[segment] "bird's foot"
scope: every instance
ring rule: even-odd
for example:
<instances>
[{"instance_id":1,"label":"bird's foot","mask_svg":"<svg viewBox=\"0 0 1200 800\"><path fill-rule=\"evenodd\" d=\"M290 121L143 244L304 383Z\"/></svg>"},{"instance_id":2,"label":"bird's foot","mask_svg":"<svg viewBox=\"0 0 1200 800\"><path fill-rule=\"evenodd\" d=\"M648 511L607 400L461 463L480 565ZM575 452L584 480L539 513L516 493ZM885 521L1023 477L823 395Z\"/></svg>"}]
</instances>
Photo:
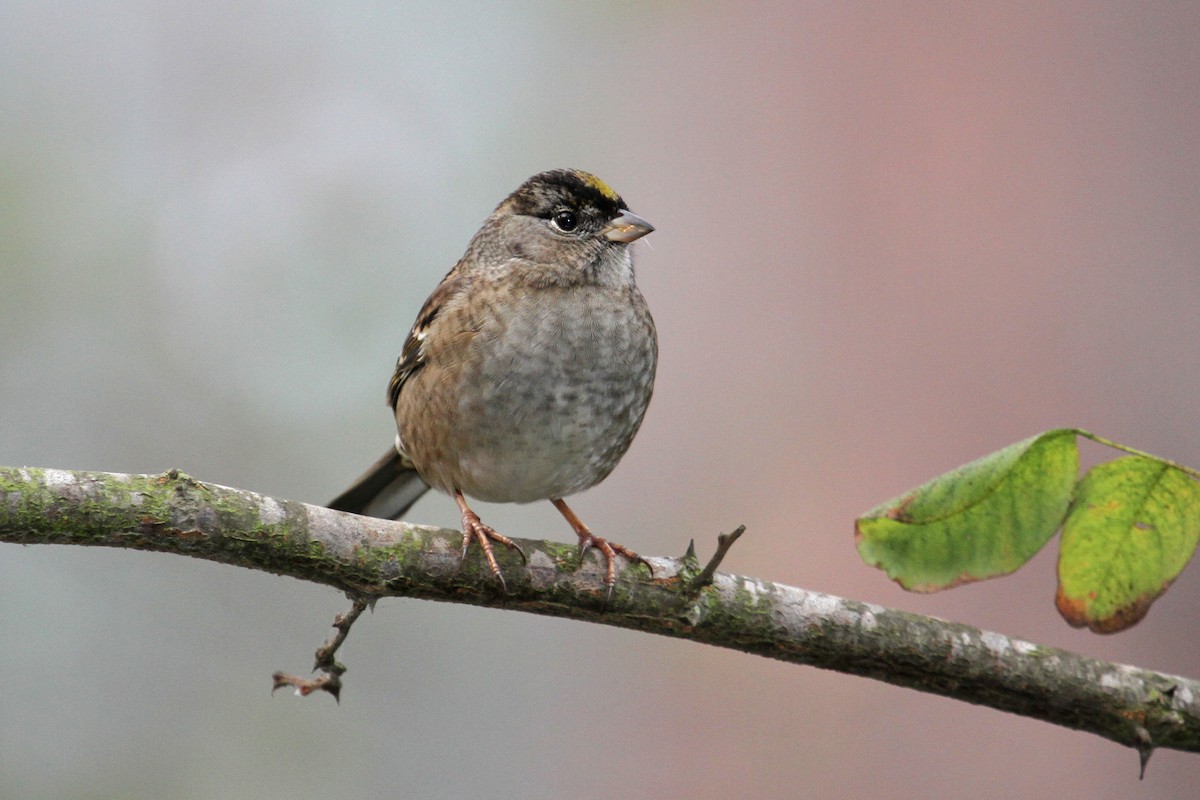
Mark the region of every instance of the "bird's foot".
<instances>
[{"instance_id":1,"label":"bird's foot","mask_svg":"<svg viewBox=\"0 0 1200 800\"><path fill-rule=\"evenodd\" d=\"M611 600L616 580L616 557L618 553L632 562L639 562L645 565L653 578L653 569L649 562L627 547L594 535L582 521L561 498L554 498L550 501L560 512L572 527L579 539L579 554L581 562L588 549L595 547L604 556L606 563L606 571L604 581L606 588L606 602Z\"/></svg>"},{"instance_id":2,"label":"bird's foot","mask_svg":"<svg viewBox=\"0 0 1200 800\"><path fill-rule=\"evenodd\" d=\"M507 593L506 583L496 560L491 542L495 541L516 552L521 556L523 563L528 563L523 551L514 541L482 523L478 515L468 508L464 508L462 514L463 542L461 557L465 560L471 541L478 542L491 572L503 591Z\"/></svg>"}]
</instances>

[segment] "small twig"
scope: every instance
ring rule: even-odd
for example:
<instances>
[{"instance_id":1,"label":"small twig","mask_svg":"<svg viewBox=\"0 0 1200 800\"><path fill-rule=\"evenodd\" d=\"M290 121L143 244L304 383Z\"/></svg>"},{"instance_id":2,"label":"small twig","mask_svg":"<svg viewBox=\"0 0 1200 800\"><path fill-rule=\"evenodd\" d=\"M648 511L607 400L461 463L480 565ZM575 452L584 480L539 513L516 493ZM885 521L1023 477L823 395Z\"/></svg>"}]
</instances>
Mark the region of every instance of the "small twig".
<instances>
[{"instance_id":1,"label":"small twig","mask_svg":"<svg viewBox=\"0 0 1200 800\"><path fill-rule=\"evenodd\" d=\"M341 680L339 673L324 673L312 679L305 679L298 676L282 672L274 672L273 677L273 684L272 693L283 686L293 686L301 696L306 696L319 690L328 692L340 703Z\"/></svg>"},{"instance_id":2,"label":"small twig","mask_svg":"<svg viewBox=\"0 0 1200 800\"><path fill-rule=\"evenodd\" d=\"M320 669L331 670L339 666L334 659L335 654L347 637L353 624L366 608L373 603L373 599L360 595L350 596L353 602L351 610L345 614L339 614L332 625L337 629L337 633L324 643L315 653L314 670ZM341 672L346 668L342 667Z\"/></svg>"},{"instance_id":3,"label":"small twig","mask_svg":"<svg viewBox=\"0 0 1200 800\"><path fill-rule=\"evenodd\" d=\"M373 604L373 600L361 595L350 595L353 602L350 612L337 615L332 626L338 631L316 650L313 671L321 670L321 674L314 678L308 679L281 672L273 673L273 692L284 686L293 686L301 696L306 696L318 690L330 693L340 703L341 675L346 671L346 667L335 659L335 654L347 637L353 624L368 606Z\"/></svg>"},{"instance_id":4,"label":"small twig","mask_svg":"<svg viewBox=\"0 0 1200 800\"><path fill-rule=\"evenodd\" d=\"M745 525L739 525L735 530L728 534L718 534L718 546L713 556L704 568L689 584L689 591L694 592L712 583L717 569L732 546L745 531Z\"/></svg>"}]
</instances>

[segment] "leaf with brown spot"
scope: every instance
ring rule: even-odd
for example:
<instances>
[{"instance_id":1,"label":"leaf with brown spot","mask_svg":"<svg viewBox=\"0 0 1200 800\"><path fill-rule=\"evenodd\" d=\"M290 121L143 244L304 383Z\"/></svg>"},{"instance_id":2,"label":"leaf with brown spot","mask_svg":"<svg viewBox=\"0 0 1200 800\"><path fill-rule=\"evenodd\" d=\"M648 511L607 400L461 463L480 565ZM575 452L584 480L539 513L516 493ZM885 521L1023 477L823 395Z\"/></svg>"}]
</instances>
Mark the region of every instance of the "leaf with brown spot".
<instances>
[{"instance_id":1,"label":"leaf with brown spot","mask_svg":"<svg viewBox=\"0 0 1200 800\"><path fill-rule=\"evenodd\" d=\"M1142 456L1127 456L1093 467L1079 484L1073 505L1064 525L1058 565L1059 583L1055 601L1060 613L1072 625L1108 634L1137 624L1190 560L1200 539L1200 485L1182 470L1156 459Z\"/></svg>"}]
</instances>

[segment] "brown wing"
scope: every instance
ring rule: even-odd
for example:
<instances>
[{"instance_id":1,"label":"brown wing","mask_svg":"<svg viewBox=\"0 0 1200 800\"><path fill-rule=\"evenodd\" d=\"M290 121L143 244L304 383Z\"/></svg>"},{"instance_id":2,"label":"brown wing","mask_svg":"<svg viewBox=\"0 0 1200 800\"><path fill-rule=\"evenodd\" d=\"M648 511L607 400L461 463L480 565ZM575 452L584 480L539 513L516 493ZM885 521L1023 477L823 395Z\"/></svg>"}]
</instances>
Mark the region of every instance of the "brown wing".
<instances>
[{"instance_id":1,"label":"brown wing","mask_svg":"<svg viewBox=\"0 0 1200 800\"><path fill-rule=\"evenodd\" d=\"M465 287L467 280L455 268L444 279L424 303L411 330L406 339L388 387L388 403L394 410L404 383L425 364L425 353L424 342L429 329L450 299Z\"/></svg>"}]
</instances>

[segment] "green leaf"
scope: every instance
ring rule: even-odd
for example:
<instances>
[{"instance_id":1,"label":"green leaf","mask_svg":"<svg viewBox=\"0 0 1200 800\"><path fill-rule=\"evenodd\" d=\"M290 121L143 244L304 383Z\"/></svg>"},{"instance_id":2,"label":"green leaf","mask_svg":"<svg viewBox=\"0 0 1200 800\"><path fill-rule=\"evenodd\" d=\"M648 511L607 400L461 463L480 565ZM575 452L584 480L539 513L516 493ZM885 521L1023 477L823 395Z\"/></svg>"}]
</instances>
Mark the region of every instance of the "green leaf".
<instances>
[{"instance_id":1,"label":"green leaf","mask_svg":"<svg viewBox=\"0 0 1200 800\"><path fill-rule=\"evenodd\" d=\"M1010 573L1028 561L1056 531L1066 514L1078 472L1078 453L1074 428L1047 431L965 465L871 511L856 521L856 544L861 557L872 566L880 567L907 590L927 592Z\"/></svg>"},{"instance_id":2,"label":"green leaf","mask_svg":"<svg viewBox=\"0 0 1200 800\"><path fill-rule=\"evenodd\" d=\"M1093 467L1079 484L1074 504L1064 525L1058 566L1059 580L1056 605L1070 625L1104 633L1120 631L1137 623L1190 560L1200 538L1200 485L1181 470L1160 460L1138 456L1128 456Z\"/></svg>"}]
</instances>

